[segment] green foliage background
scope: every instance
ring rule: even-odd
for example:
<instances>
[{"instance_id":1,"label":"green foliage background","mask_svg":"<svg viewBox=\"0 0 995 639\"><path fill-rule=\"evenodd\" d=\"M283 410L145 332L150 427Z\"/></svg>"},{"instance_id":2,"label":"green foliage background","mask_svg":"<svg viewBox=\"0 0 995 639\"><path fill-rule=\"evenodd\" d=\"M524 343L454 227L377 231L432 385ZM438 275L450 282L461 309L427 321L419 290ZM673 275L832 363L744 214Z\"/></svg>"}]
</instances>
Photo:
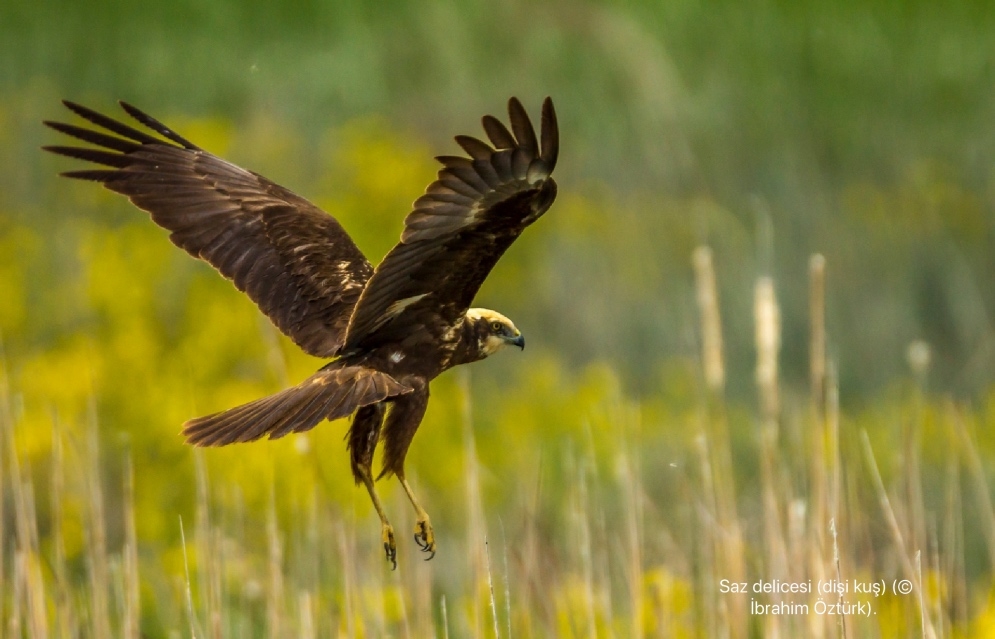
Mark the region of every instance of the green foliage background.
<instances>
[{"instance_id":1,"label":"green foliage background","mask_svg":"<svg viewBox=\"0 0 995 639\"><path fill-rule=\"evenodd\" d=\"M309 374L321 362L299 354L230 284L170 245L164 234L120 197L54 177L71 164L38 151L58 138L39 121L65 118L61 97L113 112L115 98L131 101L214 153L253 169L310 198L339 219L374 262L394 244L410 204L434 175L433 155L453 152L452 134L478 132L482 113L502 114L507 97L517 94L534 114L543 96L553 95L561 123L560 197L554 209L510 250L479 295L477 303L509 314L528 337L529 349L474 366L467 380L487 509L512 516L523 506L509 486L541 483L555 504L571 481L567 450L589 450L604 470L634 440L650 496L662 504L680 504L682 487L664 468L688 462L700 397L697 325L690 257L695 246L708 243L715 253L726 342L736 474L746 495L755 490L752 294L757 275L774 275L782 311L785 411L801 412L807 383L807 260L814 251L827 257L829 353L838 366L843 410L883 447L895 446L913 394L904 354L911 340L924 340L933 347L927 398L953 397L974 407L973 418L986 425L995 363L993 247L995 180L995 13L983 2L648 2L307 2L10 2L0 3L0 333L18 421L17 448L44 491L54 423L82 451L89 422L98 424L110 509L121 508L120 477L125 452L135 461L137 530L146 562L174 575L182 571L176 515L194 518L194 457L175 434L183 420L270 393ZM272 489L283 519L292 519L319 484L322 498L369 524L371 510L348 476L341 423L321 426L306 439L212 450L202 457L211 481L240 488L248 517L261 517ZM432 405L408 460L445 545L465 513L463 394L452 373L434 383ZM82 572L83 523L68 512L66 552ZM639 412L637 437L616 418L620 405ZM552 507L541 516L553 540L565 516ZM978 442L990 477L995 444L986 432ZM980 533L966 531L969 557L984 557ZM150 615L142 625L154 634L170 624ZM990 578L980 562L968 561L974 581ZM942 473L943 459L925 459L925 473Z\"/></svg>"}]
</instances>

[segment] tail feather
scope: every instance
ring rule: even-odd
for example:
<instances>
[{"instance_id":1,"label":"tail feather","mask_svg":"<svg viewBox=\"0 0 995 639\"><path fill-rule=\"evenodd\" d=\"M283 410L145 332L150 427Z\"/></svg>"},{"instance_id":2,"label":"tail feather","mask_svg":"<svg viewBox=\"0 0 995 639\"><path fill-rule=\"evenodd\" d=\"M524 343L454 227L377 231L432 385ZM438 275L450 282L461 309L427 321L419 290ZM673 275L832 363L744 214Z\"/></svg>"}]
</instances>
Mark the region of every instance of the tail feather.
<instances>
[{"instance_id":1,"label":"tail feather","mask_svg":"<svg viewBox=\"0 0 995 639\"><path fill-rule=\"evenodd\" d=\"M274 439L282 437L296 430L305 424L316 424L328 415L330 406L337 403L341 403L348 398L352 389L339 386L333 393L327 394L316 393L313 397L296 406L277 421L269 431L269 438ZM305 429L312 427L308 425Z\"/></svg>"},{"instance_id":2,"label":"tail feather","mask_svg":"<svg viewBox=\"0 0 995 639\"><path fill-rule=\"evenodd\" d=\"M323 368L301 383L278 393L221 412L187 421L182 432L188 443L198 446L221 446L237 442L254 441L268 434L270 439L275 439L293 432L303 432L309 430L325 419L332 420L347 416L361 407L379 402L393 396L409 393L412 389L398 382L385 373L360 366Z\"/></svg>"}]
</instances>

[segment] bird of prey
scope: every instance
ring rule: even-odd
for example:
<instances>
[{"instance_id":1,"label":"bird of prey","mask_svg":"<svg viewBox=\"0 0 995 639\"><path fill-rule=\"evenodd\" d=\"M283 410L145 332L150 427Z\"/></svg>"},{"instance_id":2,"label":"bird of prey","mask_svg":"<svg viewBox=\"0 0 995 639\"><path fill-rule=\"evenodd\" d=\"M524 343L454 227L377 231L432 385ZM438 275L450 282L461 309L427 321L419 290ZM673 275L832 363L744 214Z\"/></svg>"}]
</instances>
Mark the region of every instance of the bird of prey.
<instances>
[{"instance_id":1,"label":"bird of prey","mask_svg":"<svg viewBox=\"0 0 995 639\"><path fill-rule=\"evenodd\" d=\"M514 240L552 206L558 187L550 176L557 161L559 138L552 100L543 101L539 137L520 101L513 97L508 104L510 129L492 115L481 119L489 143L467 135L454 138L467 156L439 156L442 168L406 217L400 240L375 269L339 223L312 203L260 175L234 165L202 149L134 106L121 101L122 109L148 131L127 124L67 100L63 105L94 126L45 121L46 126L93 146L45 146L46 151L102 165L98 168L64 172L65 177L94 181L127 197L169 233L172 243L207 262L251 298L276 326L308 354L332 360L307 379L275 394L221 412L187 421L182 428L188 444L216 446L305 432L323 421L354 415L346 440L354 478L365 485L380 519L383 545L388 560L396 567L395 535L375 490L374 480L395 474L416 511L415 541L431 560L437 550L432 525L405 478L404 459L429 402L429 382L448 368L486 358L508 344L524 349L524 337L511 320L496 311L469 307L487 275ZM383 469L375 477L371 468L375 447L384 442Z\"/></svg>"}]
</instances>

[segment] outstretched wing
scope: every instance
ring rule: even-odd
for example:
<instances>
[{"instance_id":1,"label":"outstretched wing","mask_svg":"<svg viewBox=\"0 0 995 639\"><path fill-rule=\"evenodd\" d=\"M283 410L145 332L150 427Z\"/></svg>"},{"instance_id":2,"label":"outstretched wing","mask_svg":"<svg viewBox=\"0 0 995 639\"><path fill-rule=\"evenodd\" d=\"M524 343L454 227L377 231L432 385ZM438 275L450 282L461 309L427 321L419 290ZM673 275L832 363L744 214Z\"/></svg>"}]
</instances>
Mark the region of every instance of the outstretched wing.
<instances>
[{"instance_id":1,"label":"outstretched wing","mask_svg":"<svg viewBox=\"0 0 995 639\"><path fill-rule=\"evenodd\" d=\"M333 357L340 349L352 310L374 269L337 221L306 200L255 173L243 169L202 150L145 113L121 101L124 111L164 140L66 100L64 105L99 128L87 128L46 120L46 126L98 147L46 146L44 150L110 167L66 172L64 176L101 182L108 189L126 195L136 206L148 212L155 223L170 231L170 240L190 254L211 264L257 304L273 323L303 349L314 356Z\"/></svg>"},{"instance_id":2,"label":"outstretched wing","mask_svg":"<svg viewBox=\"0 0 995 639\"><path fill-rule=\"evenodd\" d=\"M485 116L482 124L492 145L468 136L456 136L456 141L470 157L437 157L443 165L436 180L414 204L414 210L407 216L401 240L376 269L353 312L342 351L373 346L391 340L404 338L416 329L428 329L430 335L448 328L464 313L495 263L521 232L549 208L556 196L556 184L550 177L556 163L558 151L558 130L553 104L547 97L542 106L541 135L539 140L521 103L515 97L509 101L510 131L494 116Z\"/></svg>"}]
</instances>

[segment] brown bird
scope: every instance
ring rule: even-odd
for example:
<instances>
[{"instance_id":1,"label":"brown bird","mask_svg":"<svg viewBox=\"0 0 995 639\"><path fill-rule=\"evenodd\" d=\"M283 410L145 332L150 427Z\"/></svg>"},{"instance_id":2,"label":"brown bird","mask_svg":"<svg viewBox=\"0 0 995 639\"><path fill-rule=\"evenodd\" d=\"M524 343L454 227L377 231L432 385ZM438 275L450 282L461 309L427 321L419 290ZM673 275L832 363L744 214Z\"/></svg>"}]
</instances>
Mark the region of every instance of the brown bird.
<instances>
[{"instance_id":1,"label":"brown bird","mask_svg":"<svg viewBox=\"0 0 995 639\"><path fill-rule=\"evenodd\" d=\"M521 103L514 97L508 103L511 130L491 115L481 120L490 144L468 135L454 138L469 157L439 156L442 168L406 217L400 241L375 269L335 219L303 198L261 176L204 151L147 114L122 101L121 108L158 137L67 100L63 104L97 128L47 121L47 126L97 147L46 146L44 150L109 167L65 172L64 176L94 181L125 196L169 232L172 243L210 264L250 297L271 321L307 353L333 360L296 386L222 412L190 420L182 426L187 442L199 446L220 446L307 431L321 422L355 414L347 437L353 477L365 485L382 523L382 540L387 559L396 567L395 535L378 497L371 468L375 447L384 441L383 467L376 479L395 474L417 512L415 542L432 558L437 550L432 525L405 478L404 457L427 408L430 381L451 367L480 360L510 344L524 349L524 338L511 320L497 312L469 306L490 270L521 232L550 208L558 189L551 176L558 157L558 127L551 99L543 101L539 139Z\"/></svg>"}]
</instances>

